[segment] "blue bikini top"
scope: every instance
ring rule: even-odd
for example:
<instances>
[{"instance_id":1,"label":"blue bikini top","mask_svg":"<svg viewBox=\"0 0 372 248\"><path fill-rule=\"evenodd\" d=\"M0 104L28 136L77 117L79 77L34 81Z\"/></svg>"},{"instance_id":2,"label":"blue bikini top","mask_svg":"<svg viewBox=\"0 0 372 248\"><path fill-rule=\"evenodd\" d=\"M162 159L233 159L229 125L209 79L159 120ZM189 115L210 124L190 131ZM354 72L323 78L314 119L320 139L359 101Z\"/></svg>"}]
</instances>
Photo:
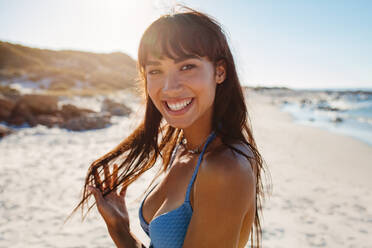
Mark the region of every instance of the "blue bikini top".
<instances>
[{"instance_id":1,"label":"blue bikini top","mask_svg":"<svg viewBox=\"0 0 372 248\"><path fill-rule=\"evenodd\" d=\"M200 155L199 156L197 164L191 179L187 188L185 199L184 203L179 207L166 213L164 213L156 217L149 223L147 223L143 216L142 210L144 201L151 192L157 185L154 186L151 190L145 197L141 204L139 211L139 217L141 226L145 232L151 239L150 247L157 248L182 248L184 240L193 211L190 202L190 193L191 187L195 179L200 165L202 160L203 155L207 146L215 137L215 133L214 131L209 135Z\"/></svg>"}]
</instances>

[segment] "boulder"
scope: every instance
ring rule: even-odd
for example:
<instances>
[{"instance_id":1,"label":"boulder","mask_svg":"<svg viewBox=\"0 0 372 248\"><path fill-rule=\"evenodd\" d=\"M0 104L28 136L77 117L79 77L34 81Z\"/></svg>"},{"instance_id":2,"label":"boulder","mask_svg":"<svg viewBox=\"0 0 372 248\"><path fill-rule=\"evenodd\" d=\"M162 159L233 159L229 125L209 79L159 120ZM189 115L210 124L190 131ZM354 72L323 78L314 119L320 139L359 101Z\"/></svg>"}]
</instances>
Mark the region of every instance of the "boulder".
<instances>
[{"instance_id":1,"label":"boulder","mask_svg":"<svg viewBox=\"0 0 372 248\"><path fill-rule=\"evenodd\" d=\"M30 109L31 113L35 115L46 114L52 114L58 112L58 97L54 96L45 95L31 94L27 94L22 96L21 96L17 103L20 103L26 105Z\"/></svg>"},{"instance_id":2,"label":"boulder","mask_svg":"<svg viewBox=\"0 0 372 248\"><path fill-rule=\"evenodd\" d=\"M31 126L35 126L37 123L37 121L31 110L29 106L23 102L18 101L16 105L13 109L12 113L8 121L8 123L15 125L21 125L26 122Z\"/></svg>"},{"instance_id":3,"label":"boulder","mask_svg":"<svg viewBox=\"0 0 372 248\"><path fill-rule=\"evenodd\" d=\"M341 117L336 117L332 119L332 122L336 123L340 123L344 121L343 120Z\"/></svg>"},{"instance_id":4,"label":"boulder","mask_svg":"<svg viewBox=\"0 0 372 248\"><path fill-rule=\"evenodd\" d=\"M70 129L68 130L78 131L95 129L99 129L107 127L107 125L111 124L110 119L111 116L107 114L103 114L97 113L99 114L92 113L94 114L87 114L67 120L60 126L63 128Z\"/></svg>"},{"instance_id":5,"label":"boulder","mask_svg":"<svg viewBox=\"0 0 372 248\"><path fill-rule=\"evenodd\" d=\"M13 99L15 99L15 100L19 98L21 94L18 90L12 88L8 85L0 85L0 94L6 97Z\"/></svg>"},{"instance_id":6,"label":"boulder","mask_svg":"<svg viewBox=\"0 0 372 248\"><path fill-rule=\"evenodd\" d=\"M11 115L14 108L16 104L15 101L5 97L4 98L1 94L0 96L0 121L6 121Z\"/></svg>"},{"instance_id":7,"label":"boulder","mask_svg":"<svg viewBox=\"0 0 372 248\"><path fill-rule=\"evenodd\" d=\"M300 104L301 108L303 108L307 106L307 105L311 105L312 103L313 102L309 99L305 98L300 100Z\"/></svg>"},{"instance_id":8,"label":"boulder","mask_svg":"<svg viewBox=\"0 0 372 248\"><path fill-rule=\"evenodd\" d=\"M62 125L64 121L62 117L59 115L53 116L55 115L39 115L35 117L37 118L36 119L38 124L44 125L48 127L58 126Z\"/></svg>"},{"instance_id":9,"label":"boulder","mask_svg":"<svg viewBox=\"0 0 372 248\"><path fill-rule=\"evenodd\" d=\"M48 127L56 126L76 131L105 128L110 123L111 113L118 115L128 115L131 111L125 105L108 100L104 105L105 112L98 113L92 110L83 108L79 108L71 104L63 105L59 111L58 106L58 97L44 95L28 94L19 97L18 101L0 95L0 121L5 121L10 124L18 126L27 123L32 127L38 124L44 125Z\"/></svg>"},{"instance_id":10,"label":"boulder","mask_svg":"<svg viewBox=\"0 0 372 248\"><path fill-rule=\"evenodd\" d=\"M120 116L127 116L131 113L131 109L129 108L125 105L121 103L116 102L110 99L106 98L103 102L101 107L101 111L110 113L111 115Z\"/></svg>"},{"instance_id":11,"label":"boulder","mask_svg":"<svg viewBox=\"0 0 372 248\"><path fill-rule=\"evenodd\" d=\"M5 136L15 132L14 130L5 126L0 124L0 138L1 138Z\"/></svg>"},{"instance_id":12,"label":"boulder","mask_svg":"<svg viewBox=\"0 0 372 248\"><path fill-rule=\"evenodd\" d=\"M89 109L79 108L71 104L65 104L67 105L63 105L61 110L60 113L65 120L68 120L73 118L82 116L89 113L97 113L94 111Z\"/></svg>"}]
</instances>

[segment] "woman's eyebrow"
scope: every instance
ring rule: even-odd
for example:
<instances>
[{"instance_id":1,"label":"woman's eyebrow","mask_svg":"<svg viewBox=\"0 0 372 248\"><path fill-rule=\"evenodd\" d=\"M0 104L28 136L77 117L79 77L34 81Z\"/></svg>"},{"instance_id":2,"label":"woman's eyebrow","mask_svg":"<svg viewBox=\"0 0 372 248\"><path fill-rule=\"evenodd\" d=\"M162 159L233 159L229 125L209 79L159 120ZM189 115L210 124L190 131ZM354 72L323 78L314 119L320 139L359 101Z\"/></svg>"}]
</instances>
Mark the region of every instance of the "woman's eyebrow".
<instances>
[{"instance_id":1,"label":"woman's eyebrow","mask_svg":"<svg viewBox=\"0 0 372 248\"><path fill-rule=\"evenodd\" d=\"M192 58L200 60L200 57L196 55L188 55L174 59L174 61L176 64L184 61L188 59L191 59Z\"/></svg>"},{"instance_id":2,"label":"woman's eyebrow","mask_svg":"<svg viewBox=\"0 0 372 248\"><path fill-rule=\"evenodd\" d=\"M187 55L185 56L184 56L177 58L174 59L174 63L177 64L182 62L188 59L194 58L192 59L199 59L200 61L200 57L196 55ZM146 66L153 65L153 66L157 66L161 64L161 62L157 61L150 61L150 60L146 62Z\"/></svg>"}]
</instances>

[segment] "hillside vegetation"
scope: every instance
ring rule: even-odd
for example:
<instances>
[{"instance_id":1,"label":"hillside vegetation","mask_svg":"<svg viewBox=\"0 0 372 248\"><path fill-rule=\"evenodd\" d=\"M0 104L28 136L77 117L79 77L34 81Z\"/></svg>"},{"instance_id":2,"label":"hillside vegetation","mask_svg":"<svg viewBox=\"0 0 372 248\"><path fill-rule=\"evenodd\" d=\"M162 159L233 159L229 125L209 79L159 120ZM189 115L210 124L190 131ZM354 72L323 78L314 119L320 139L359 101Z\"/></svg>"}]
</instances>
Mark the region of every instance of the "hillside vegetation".
<instances>
[{"instance_id":1,"label":"hillside vegetation","mask_svg":"<svg viewBox=\"0 0 372 248\"><path fill-rule=\"evenodd\" d=\"M53 50L33 48L15 44L0 41L0 81L14 82L18 81L29 81L35 84L37 87L51 91L62 91L79 90L82 92L86 90L98 91L105 90L109 91L114 90L132 88L135 86L135 80L137 76L136 67L136 62L126 54L118 52L106 54L66 50L57 51Z\"/></svg>"}]
</instances>

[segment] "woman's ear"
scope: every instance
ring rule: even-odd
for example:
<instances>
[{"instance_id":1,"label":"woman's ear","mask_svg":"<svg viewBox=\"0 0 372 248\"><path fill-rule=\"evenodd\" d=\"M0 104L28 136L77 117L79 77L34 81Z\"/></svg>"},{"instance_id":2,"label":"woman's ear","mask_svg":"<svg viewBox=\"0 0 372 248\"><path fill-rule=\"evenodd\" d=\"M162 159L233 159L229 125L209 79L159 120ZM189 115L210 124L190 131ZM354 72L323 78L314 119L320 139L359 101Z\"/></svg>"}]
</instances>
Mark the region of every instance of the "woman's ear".
<instances>
[{"instance_id":1,"label":"woman's ear","mask_svg":"<svg viewBox=\"0 0 372 248\"><path fill-rule=\"evenodd\" d=\"M226 63L224 59L220 59L216 64L216 67L215 80L217 84L219 84L223 83L226 78Z\"/></svg>"}]
</instances>

